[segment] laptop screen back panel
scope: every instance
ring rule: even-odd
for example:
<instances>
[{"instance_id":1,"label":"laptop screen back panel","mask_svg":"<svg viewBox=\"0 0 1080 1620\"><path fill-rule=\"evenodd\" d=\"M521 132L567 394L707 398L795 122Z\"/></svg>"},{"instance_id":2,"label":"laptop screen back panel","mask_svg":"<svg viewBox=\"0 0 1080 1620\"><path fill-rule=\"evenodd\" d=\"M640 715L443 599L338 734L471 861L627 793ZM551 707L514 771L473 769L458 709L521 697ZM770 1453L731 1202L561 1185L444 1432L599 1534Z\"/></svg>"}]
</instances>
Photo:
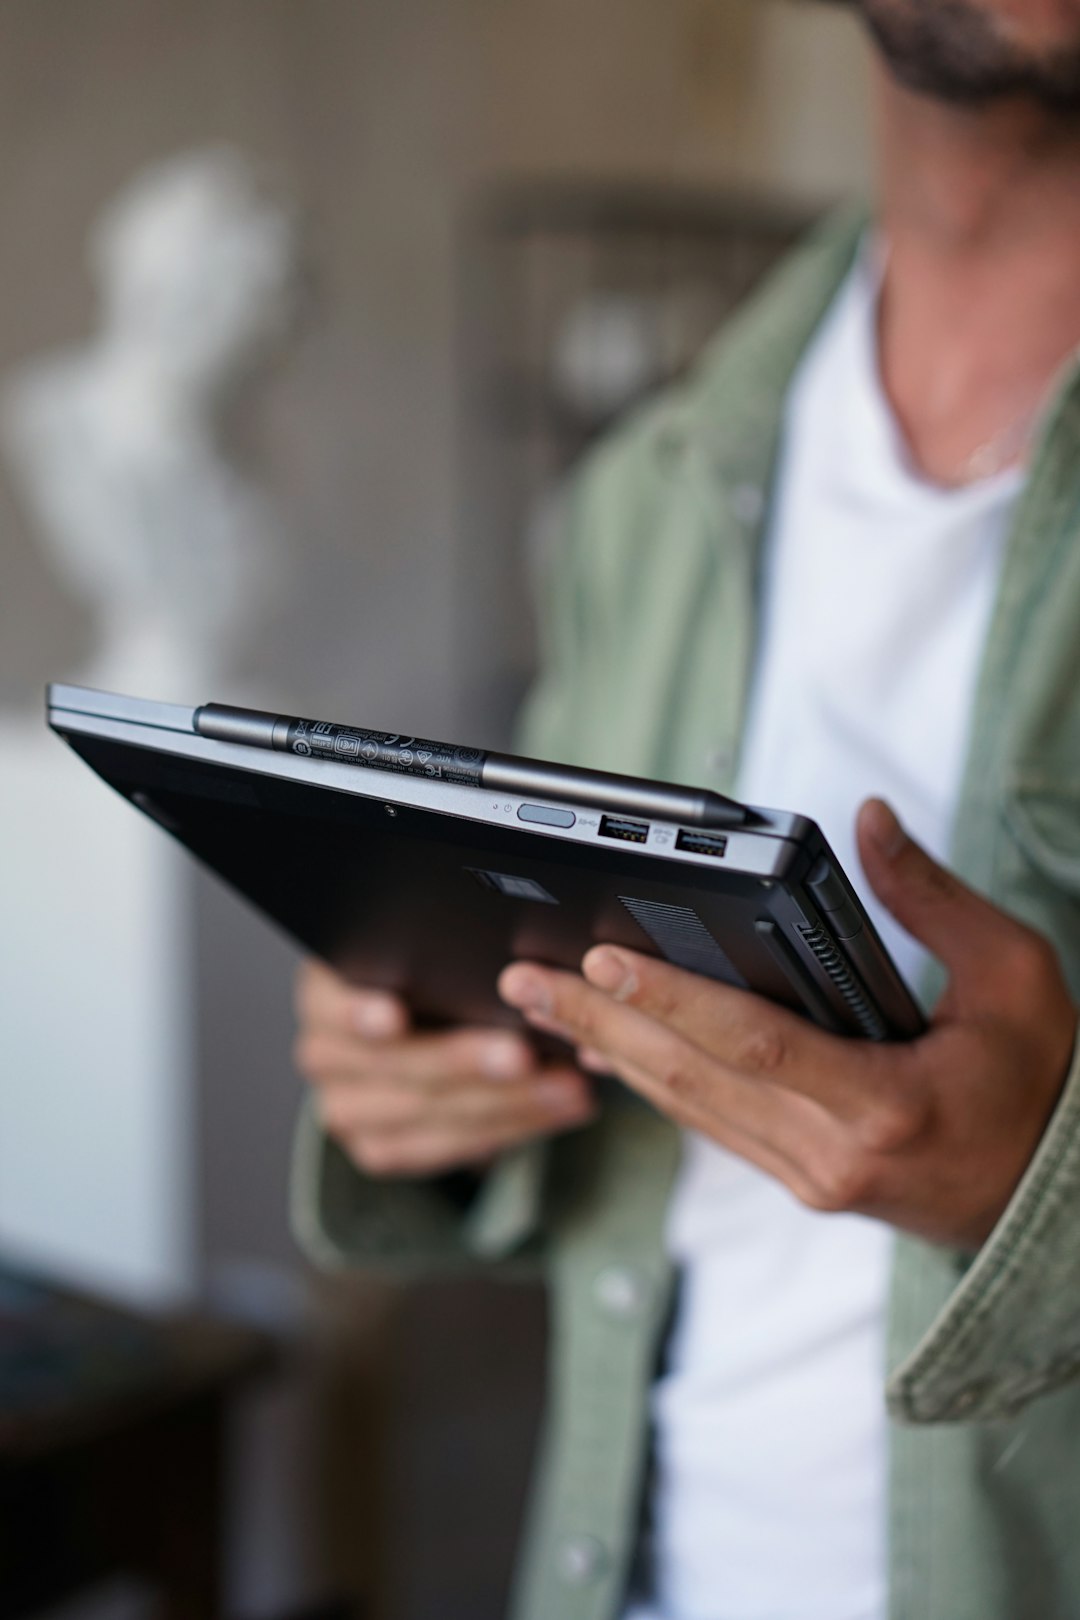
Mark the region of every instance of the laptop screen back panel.
<instances>
[{"instance_id":1,"label":"laptop screen back panel","mask_svg":"<svg viewBox=\"0 0 1080 1620\"><path fill-rule=\"evenodd\" d=\"M71 729L66 738L89 765L308 950L324 958L350 981L398 991L424 1021L514 1024L519 1020L497 998L494 981L509 960L527 958L575 970L591 943L622 944L723 982L758 991L838 1031L865 1034L848 990L802 942L818 921L799 885L817 852L786 841L787 871L773 880L725 867L693 866L640 852L548 837L542 829L482 823L393 799L328 790L317 784L176 754ZM904 1034L902 1006L884 1034ZM400 781L389 779L383 792L400 790Z\"/></svg>"}]
</instances>

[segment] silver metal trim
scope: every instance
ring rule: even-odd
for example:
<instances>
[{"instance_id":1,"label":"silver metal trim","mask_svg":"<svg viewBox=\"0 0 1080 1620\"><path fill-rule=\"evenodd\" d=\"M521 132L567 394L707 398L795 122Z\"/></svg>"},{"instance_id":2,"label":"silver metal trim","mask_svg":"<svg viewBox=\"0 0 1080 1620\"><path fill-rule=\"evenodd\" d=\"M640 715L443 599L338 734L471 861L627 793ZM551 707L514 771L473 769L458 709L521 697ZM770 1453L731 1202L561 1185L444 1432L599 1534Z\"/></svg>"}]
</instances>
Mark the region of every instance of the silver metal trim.
<instances>
[{"instance_id":1,"label":"silver metal trim","mask_svg":"<svg viewBox=\"0 0 1080 1620\"><path fill-rule=\"evenodd\" d=\"M65 683L51 683L45 690L50 723L56 716L76 714L104 719L124 720L132 724L159 727L166 730L188 733L194 732L194 708L181 705L125 696Z\"/></svg>"},{"instance_id":2,"label":"silver metal trim","mask_svg":"<svg viewBox=\"0 0 1080 1620\"><path fill-rule=\"evenodd\" d=\"M496 796L482 788L452 785L406 775L358 770L350 766L205 738L189 727L157 727L145 719L110 718L76 709L57 709L53 712L65 731L152 748L174 756L231 766L253 774L306 783L393 806L434 810L483 825L510 828L523 835L567 841L605 851L674 861L683 866L697 865L715 875L720 868L761 878L781 875L796 847L778 834L775 820L768 833L732 829L727 833L728 849L723 861L676 850L675 839L681 823L651 820L647 844L614 843L599 836L601 810L553 803L552 808L574 809L576 820L570 829L523 824L516 816L523 798ZM140 714L159 706L132 702Z\"/></svg>"}]
</instances>

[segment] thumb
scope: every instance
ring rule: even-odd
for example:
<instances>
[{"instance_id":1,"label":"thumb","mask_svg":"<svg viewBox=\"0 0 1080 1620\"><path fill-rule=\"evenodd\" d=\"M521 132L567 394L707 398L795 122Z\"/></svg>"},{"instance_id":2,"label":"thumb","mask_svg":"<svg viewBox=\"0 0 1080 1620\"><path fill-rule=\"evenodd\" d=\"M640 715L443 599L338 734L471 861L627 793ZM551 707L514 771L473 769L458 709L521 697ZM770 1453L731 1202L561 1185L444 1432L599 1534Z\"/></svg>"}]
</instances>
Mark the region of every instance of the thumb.
<instances>
[{"instance_id":1,"label":"thumb","mask_svg":"<svg viewBox=\"0 0 1080 1620\"><path fill-rule=\"evenodd\" d=\"M861 806L857 822L858 846L864 870L873 891L897 921L955 975L981 967L1000 951L1002 931L1017 927L1008 917L973 891L928 854L907 833L890 807L880 799L870 799Z\"/></svg>"}]
</instances>

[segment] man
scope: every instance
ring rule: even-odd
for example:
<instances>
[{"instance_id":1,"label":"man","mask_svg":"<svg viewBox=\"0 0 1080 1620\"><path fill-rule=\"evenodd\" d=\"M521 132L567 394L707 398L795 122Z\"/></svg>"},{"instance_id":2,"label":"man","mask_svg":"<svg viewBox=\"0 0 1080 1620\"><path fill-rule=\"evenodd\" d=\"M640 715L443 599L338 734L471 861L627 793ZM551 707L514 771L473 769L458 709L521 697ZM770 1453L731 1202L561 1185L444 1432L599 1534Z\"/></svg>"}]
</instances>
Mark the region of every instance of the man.
<instances>
[{"instance_id":1,"label":"man","mask_svg":"<svg viewBox=\"0 0 1080 1620\"><path fill-rule=\"evenodd\" d=\"M478 1031L416 1036L391 997L353 992L315 966L301 980L299 1065L313 1083L322 1132L308 1127L299 1156L297 1219L314 1251L331 1259L543 1259L554 1296L553 1401L516 1613L525 1620L1068 1620L1080 1603L1080 1059L1080 368L1080 4L1075 0L861 0L881 55L877 83L881 176L876 219L835 221L792 259L734 323L686 386L639 417L585 469L556 575L545 672L525 718L525 747L559 759L715 786L817 815L847 865L861 867L898 960L936 1010L926 1038L896 1048L839 1040L757 999L619 949L590 951L580 976L514 963L500 981L505 1000L577 1049L578 1067L543 1070L514 1036ZM629 1100L597 1108L587 1076L614 1073ZM452 1197L444 1172L488 1167L470 1201Z\"/></svg>"}]
</instances>

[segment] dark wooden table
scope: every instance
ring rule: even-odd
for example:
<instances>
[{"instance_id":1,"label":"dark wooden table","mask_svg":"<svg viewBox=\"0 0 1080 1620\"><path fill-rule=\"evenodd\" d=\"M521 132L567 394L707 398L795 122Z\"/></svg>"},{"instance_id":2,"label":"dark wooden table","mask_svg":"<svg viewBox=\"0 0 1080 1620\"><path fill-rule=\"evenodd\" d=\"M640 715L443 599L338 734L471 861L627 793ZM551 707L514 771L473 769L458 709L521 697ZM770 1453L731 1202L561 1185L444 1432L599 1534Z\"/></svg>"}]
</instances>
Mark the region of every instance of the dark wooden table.
<instances>
[{"instance_id":1,"label":"dark wooden table","mask_svg":"<svg viewBox=\"0 0 1080 1620\"><path fill-rule=\"evenodd\" d=\"M20 1620L118 1573L134 1576L153 1588L162 1620L220 1620L227 1413L231 1404L275 1359L268 1339L245 1327L206 1315L154 1316L132 1312L44 1282L0 1265L0 1620Z\"/></svg>"}]
</instances>

